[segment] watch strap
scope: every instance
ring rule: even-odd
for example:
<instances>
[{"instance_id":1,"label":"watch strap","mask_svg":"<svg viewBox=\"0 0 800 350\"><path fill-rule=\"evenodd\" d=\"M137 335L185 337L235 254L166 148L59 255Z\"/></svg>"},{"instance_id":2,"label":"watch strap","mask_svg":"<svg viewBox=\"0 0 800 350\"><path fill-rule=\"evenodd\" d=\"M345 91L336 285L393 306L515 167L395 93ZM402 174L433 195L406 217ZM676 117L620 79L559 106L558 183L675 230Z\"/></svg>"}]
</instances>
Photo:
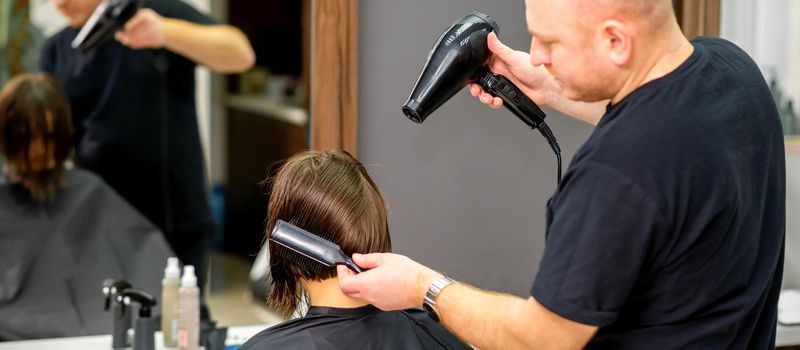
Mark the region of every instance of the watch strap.
<instances>
[{"instance_id":1,"label":"watch strap","mask_svg":"<svg viewBox=\"0 0 800 350\"><path fill-rule=\"evenodd\" d=\"M443 289L452 284L457 282L451 278L447 276L443 276L434 280L430 285L424 297L423 302L423 308L427 313L434 321L439 322L439 316L436 307L437 300L439 295Z\"/></svg>"}]
</instances>

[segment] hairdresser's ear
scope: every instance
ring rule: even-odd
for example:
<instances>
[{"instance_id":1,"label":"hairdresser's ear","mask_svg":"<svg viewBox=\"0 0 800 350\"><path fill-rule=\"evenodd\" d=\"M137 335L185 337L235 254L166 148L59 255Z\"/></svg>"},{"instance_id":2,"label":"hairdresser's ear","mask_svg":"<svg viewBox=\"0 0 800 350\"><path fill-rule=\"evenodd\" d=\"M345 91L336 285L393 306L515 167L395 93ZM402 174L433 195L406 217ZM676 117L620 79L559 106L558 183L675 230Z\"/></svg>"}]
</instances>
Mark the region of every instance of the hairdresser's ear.
<instances>
[{"instance_id":1,"label":"hairdresser's ear","mask_svg":"<svg viewBox=\"0 0 800 350\"><path fill-rule=\"evenodd\" d=\"M601 30L599 34L600 48L613 64L620 67L627 65L631 59L632 53L632 41L631 32L632 28L619 21L613 20L605 20L601 26Z\"/></svg>"}]
</instances>

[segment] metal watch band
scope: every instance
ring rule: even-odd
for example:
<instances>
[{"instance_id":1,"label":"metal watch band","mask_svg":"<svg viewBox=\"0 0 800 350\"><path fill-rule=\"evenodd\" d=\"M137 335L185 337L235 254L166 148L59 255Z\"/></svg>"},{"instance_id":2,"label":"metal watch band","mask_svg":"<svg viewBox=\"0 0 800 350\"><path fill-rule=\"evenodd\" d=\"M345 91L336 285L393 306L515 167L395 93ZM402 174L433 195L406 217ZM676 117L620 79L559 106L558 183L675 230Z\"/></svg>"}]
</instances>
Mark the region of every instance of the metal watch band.
<instances>
[{"instance_id":1,"label":"metal watch band","mask_svg":"<svg viewBox=\"0 0 800 350\"><path fill-rule=\"evenodd\" d=\"M439 322L439 318L438 313L436 309L436 304L438 297L440 293L443 289L451 284L455 283L456 281L447 276L443 276L433 281L429 287L424 297L423 302L423 307L428 314L434 321Z\"/></svg>"}]
</instances>

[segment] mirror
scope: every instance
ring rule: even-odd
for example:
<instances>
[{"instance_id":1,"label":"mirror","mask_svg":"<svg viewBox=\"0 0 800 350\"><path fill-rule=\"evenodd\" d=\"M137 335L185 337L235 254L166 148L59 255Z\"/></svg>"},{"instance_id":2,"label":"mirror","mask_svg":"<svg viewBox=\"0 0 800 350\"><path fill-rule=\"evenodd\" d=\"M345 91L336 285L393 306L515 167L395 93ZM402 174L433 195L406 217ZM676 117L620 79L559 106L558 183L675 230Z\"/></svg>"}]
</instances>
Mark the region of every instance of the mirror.
<instances>
[{"instance_id":1,"label":"mirror","mask_svg":"<svg viewBox=\"0 0 800 350\"><path fill-rule=\"evenodd\" d=\"M267 198L258 184L275 170L274 164L309 146L310 124L310 18L312 1L276 0L184 0L195 8L242 30L247 36L257 55L256 65L247 72L228 76L213 74L203 66L196 69L196 100L198 123L210 188L209 197L217 228L212 235L207 290L207 300L212 318L223 326L272 323L278 320L264 305L266 285L262 280L260 292L251 284L248 275L261 245ZM46 39L66 26L67 22L51 0L16 0L1 2L0 10L0 85L18 73L38 71L40 51Z\"/></svg>"}]
</instances>

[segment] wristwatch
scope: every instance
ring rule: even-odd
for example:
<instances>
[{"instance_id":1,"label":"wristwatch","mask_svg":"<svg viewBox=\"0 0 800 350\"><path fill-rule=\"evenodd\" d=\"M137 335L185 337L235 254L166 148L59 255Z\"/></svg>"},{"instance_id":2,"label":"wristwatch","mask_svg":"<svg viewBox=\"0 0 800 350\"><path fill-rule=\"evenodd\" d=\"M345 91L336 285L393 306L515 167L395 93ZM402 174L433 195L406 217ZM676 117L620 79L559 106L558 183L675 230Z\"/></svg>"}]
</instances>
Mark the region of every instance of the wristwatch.
<instances>
[{"instance_id":1,"label":"wristwatch","mask_svg":"<svg viewBox=\"0 0 800 350\"><path fill-rule=\"evenodd\" d=\"M456 281L447 276L443 276L433 281L429 287L424 297L423 302L423 307L426 312L430 318L437 322L441 321L440 320L436 308L436 303L439 295L442 290L446 287L456 282Z\"/></svg>"}]
</instances>

